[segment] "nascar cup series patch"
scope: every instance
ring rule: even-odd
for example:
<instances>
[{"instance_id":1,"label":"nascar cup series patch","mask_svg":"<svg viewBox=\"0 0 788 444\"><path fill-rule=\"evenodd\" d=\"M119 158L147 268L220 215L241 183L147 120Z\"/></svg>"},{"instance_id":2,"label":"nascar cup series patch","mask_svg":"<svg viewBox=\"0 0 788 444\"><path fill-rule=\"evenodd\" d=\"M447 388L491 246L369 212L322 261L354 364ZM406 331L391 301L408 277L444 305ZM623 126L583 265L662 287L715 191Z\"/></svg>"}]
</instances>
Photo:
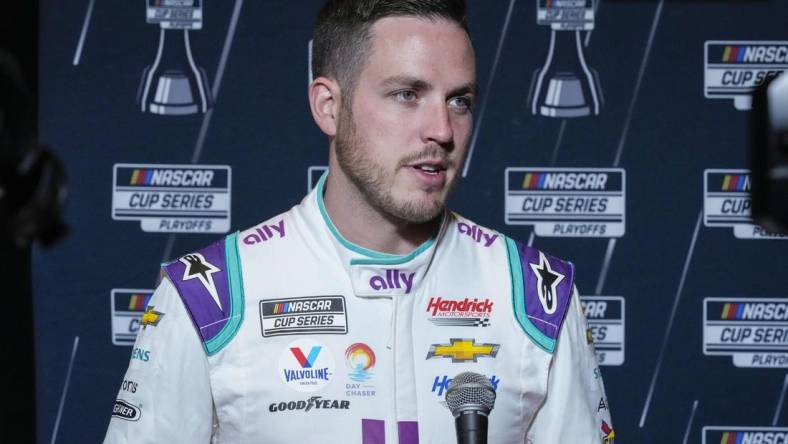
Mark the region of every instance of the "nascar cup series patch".
<instances>
[{"instance_id":1,"label":"nascar cup series patch","mask_svg":"<svg viewBox=\"0 0 788 444\"><path fill-rule=\"evenodd\" d=\"M704 173L704 225L708 227L732 227L736 238L743 239L788 239L786 235L770 233L763 228L754 224L751 215L751 176L749 170L739 169L706 169Z\"/></svg>"},{"instance_id":2,"label":"nascar cup series patch","mask_svg":"<svg viewBox=\"0 0 788 444\"><path fill-rule=\"evenodd\" d=\"M344 296L317 296L266 300L260 301L260 312L262 333L263 337L303 334L346 334L348 328L345 300Z\"/></svg>"},{"instance_id":3,"label":"nascar cup series patch","mask_svg":"<svg viewBox=\"0 0 788 444\"><path fill-rule=\"evenodd\" d=\"M137 164L115 164L113 174L112 219L117 220L139 220L143 231L150 232L193 233L224 233L230 230L231 190L231 170L229 166Z\"/></svg>"},{"instance_id":4,"label":"nascar cup series patch","mask_svg":"<svg viewBox=\"0 0 788 444\"><path fill-rule=\"evenodd\" d=\"M704 93L706 98L715 99L733 99L735 108L739 110L750 110L752 103L752 91L770 77L776 76L788 69L788 41L707 41L705 45L704 70Z\"/></svg>"},{"instance_id":5,"label":"nascar cup series patch","mask_svg":"<svg viewBox=\"0 0 788 444\"><path fill-rule=\"evenodd\" d=\"M733 365L741 367L788 368L788 298L705 298L703 310L703 354L711 356L720 355L733 357Z\"/></svg>"},{"instance_id":6,"label":"nascar cup series patch","mask_svg":"<svg viewBox=\"0 0 788 444\"><path fill-rule=\"evenodd\" d=\"M506 193L505 200L505 222L510 225L533 225L535 234L540 236L561 237L622 237L625 232L625 171L620 168L507 168L505 172Z\"/></svg>"},{"instance_id":7,"label":"nascar cup series patch","mask_svg":"<svg viewBox=\"0 0 788 444\"><path fill-rule=\"evenodd\" d=\"M617 296L581 296L581 303L588 324L590 337L593 343L598 363L603 366L614 366L623 365L625 358L625 301L623 297Z\"/></svg>"}]
</instances>

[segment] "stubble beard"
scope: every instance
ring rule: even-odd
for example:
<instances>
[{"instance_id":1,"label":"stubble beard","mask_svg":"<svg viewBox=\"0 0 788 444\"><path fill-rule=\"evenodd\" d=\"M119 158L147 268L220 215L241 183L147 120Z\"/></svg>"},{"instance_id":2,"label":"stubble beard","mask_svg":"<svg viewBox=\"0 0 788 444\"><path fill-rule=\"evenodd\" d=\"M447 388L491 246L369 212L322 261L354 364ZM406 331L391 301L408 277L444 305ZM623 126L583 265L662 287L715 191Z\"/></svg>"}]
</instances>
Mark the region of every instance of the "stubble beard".
<instances>
[{"instance_id":1,"label":"stubble beard","mask_svg":"<svg viewBox=\"0 0 788 444\"><path fill-rule=\"evenodd\" d=\"M357 134L351 110L343 105L338 124L336 137L334 142L338 164L344 173L358 190L369 205L389 219L399 223L421 224L432 221L445 210L445 201L456 181L456 177L445 185L447 191L442 196L431 199L423 199L416 201L398 201L393 195L393 191L387 181L402 166L424 158L442 157L448 162L447 156L443 150L437 147L401 160L393 173L387 173L384 168L368 155L363 146L367 143ZM425 192L431 194L438 191L429 187Z\"/></svg>"}]
</instances>

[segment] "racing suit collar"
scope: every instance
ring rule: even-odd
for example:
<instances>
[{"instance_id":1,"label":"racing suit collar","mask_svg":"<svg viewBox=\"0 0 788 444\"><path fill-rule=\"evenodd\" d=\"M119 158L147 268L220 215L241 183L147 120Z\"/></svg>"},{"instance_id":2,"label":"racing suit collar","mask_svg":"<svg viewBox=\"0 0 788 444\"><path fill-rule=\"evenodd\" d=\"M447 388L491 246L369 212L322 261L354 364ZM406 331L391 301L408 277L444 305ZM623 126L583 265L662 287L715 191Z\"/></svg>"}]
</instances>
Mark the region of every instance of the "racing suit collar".
<instances>
[{"instance_id":1,"label":"racing suit collar","mask_svg":"<svg viewBox=\"0 0 788 444\"><path fill-rule=\"evenodd\" d=\"M325 208L323 197L325 183L328 173L327 169L319 180L313 192L317 209L335 247L348 273L356 295L366 297L405 295L412 293L423 281L437 245L446 230L450 213L445 211L439 228L432 237L406 255L398 255L380 252L362 247L349 241L343 237L331 220Z\"/></svg>"}]
</instances>

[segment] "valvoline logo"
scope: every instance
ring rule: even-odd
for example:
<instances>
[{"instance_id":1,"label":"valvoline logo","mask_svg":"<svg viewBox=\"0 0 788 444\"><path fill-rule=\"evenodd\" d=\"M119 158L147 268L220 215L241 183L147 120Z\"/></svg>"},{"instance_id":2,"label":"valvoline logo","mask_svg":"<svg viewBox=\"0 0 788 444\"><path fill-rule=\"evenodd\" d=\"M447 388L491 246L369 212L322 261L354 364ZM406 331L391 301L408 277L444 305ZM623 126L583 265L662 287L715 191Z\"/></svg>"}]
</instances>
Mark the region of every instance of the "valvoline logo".
<instances>
[{"instance_id":1,"label":"valvoline logo","mask_svg":"<svg viewBox=\"0 0 788 444\"><path fill-rule=\"evenodd\" d=\"M313 392L321 389L331 382L334 372L334 359L329 349L323 344L309 338L303 338L292 342L282 351L279 361L280 376L283 382L291 388L300 392Z\"/></svg>"}]
</instances>

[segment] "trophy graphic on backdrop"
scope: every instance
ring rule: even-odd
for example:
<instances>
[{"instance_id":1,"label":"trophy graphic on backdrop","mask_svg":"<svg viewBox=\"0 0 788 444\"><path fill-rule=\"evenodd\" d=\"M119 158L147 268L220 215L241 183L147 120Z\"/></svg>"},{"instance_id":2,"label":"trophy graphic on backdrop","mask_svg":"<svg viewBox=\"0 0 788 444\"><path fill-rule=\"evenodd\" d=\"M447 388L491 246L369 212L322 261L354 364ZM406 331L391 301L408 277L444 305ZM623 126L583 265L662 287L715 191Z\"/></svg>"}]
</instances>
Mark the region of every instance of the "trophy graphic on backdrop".
<instances>
[{"instance_id":1,"label":"trophy graphic on backdrop","mask_svg":"<svg viewBox=\"0 0 788 444\"><path fill-rule=\"evenodd\" d=\"M550 43L546 60L544 66L534 72L529 100L532 113L549 117L566 118L599 114L602 101L601 90L595 70L589 68L585 60L581 38L581 31L591 31L594 27L594 9L593 0L537 0L537 24L542 25L549 25L551 29Z\"/></svg>"},{"instance_id":2,"label":"trophy graphic on backdrop","mask_svg":"<svg viewBox=\"0 0 788 444\"><path fill-rule=\"evenodd\" d=\"M164 115L189 115L197 113L205 113L211 105L212 99L207 76L204 69L196 65L191 49L189 35L190 30L198 30L202 28L202 0L146 0L146 22L160 25L160 35L158 49L153 63L144 69L138 93L138 102L142 112Z\"/></svg>"}]
</instances>

